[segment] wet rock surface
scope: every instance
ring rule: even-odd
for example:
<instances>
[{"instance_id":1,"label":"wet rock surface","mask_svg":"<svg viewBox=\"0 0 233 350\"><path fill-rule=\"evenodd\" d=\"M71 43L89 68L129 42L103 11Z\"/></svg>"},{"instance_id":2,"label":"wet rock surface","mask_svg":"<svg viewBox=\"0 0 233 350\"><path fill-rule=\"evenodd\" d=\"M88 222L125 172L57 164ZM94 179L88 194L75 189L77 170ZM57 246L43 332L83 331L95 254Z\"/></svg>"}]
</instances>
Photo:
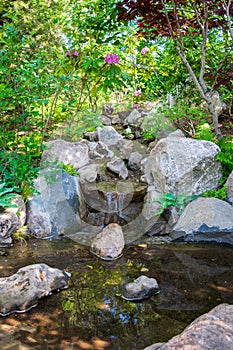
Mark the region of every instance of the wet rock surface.
<instances>
[{"instance_id":1,"label":"wet rock surface","mask_svg":"<svg viewBox=\"0 0 233 350\"><path fill-rule=\"evenodd\" d=\"M0 315L5 316L15 312L24 312L35 306L40 298L50 295L49 294L53 291L66 288L68 287L68 283L69 275L59 269L53 268L45 264L33 264L20 269L14 274L8 277L0 278Z\"/></svg>"},{"instance_id":2,"label":"wet rock surface","mask_svg":"<svg viewBox=\"0 0 233 350\"><path fill-rule=\"evenodd\" d=\"M210 350L214 349L223 350L228 350L232 349L233 339L233 305L225 304L221 304L209 312L203 315L198 318L187 327L185 329L180 335L176 336L170 340L166 343L161 343L155 344L144 349L145 350L173 350L177 349L182 350L192 349L199 350Z\"/></svg>"}]
</instances>

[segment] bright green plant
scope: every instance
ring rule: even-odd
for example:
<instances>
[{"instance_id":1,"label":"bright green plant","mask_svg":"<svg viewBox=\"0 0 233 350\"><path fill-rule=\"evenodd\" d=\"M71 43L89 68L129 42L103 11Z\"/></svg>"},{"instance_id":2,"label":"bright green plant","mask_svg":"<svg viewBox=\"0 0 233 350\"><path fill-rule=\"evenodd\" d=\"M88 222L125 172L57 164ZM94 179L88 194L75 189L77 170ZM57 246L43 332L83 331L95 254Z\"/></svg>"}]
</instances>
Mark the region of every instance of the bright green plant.
<instances>
[{"instance_id":1,"label":"bright green plant","mask_svg":"<svg viewBox=\"0 0 233 350\"><path fill-rule=\"evenodd\" d=\"M205 140L209 141L214 142L216 134L212 132L211 127L212 126L208 123L200 123L196 128L195 138L201 140Z\"/></svg>"},{"instance_id":2,"label":"bright green plant","mask_svg":"<svg viewBox=\"0 0 233 350\"><path fill-rule=\"evenodd\" d=\"M178 209L178 214L181 214L186 204L191 201L197 198L199 196L195 195L189 196L180 195L176 196L173 194L169 192L165 194L162 194L159 199L155 200L155 201L160 203L161 204L161 208L156 212L156 215L161 215L164 211L166 209L172 206Z\"/></svg>"},{"instance_id":3,"label":"bright green plant","mask_svg":"<svg viewBox=\"0 0 233 350\"><path fill-rule=\"evenodd\" d=\"M34 166L32 156L28 153L18 153L14 151L13 152L4 150L3 152L0 152L0 180L7 184L7 187L13 187L15 192L21 194L24 192L30 194L34 192L33 180L38 176L39 170L39 166Z\"/></svg>"},{"instance_id":4,"label":"bright green plant","mask_svg":"<svg viewBox=\"0 0 233 350\"><path fill-rule=\"evenodd\" d=\"M233 138L230 136L226 137L224 137L220 140L217 143L221 150L221 152L217 155L216 159L220 161L222 166L223 179L224 177L225 181L227 178L233 170Z\"/></svg>"},{"instance_id":5,"label":"bright green plant","mask_svg":"<svg viewBox=\"0 0 233 350\"><path fill-rule=\"evenodd\" d=\"M69 175L74 176L76 176L80 173L78 172L74 169L74 168L73 164L67 163L69 164L60 163L61 168L66 171Z\"/></svg>"},{"instance_id":6,"label":"bright green plant","mask_svg":"<svg viewBox=\"0 0 233 350\"><path fill-rule=\"evenodd\" d=\"M227 187L225 184L224 186L218 189L214 190L209 190L203 193L202 196L205 197L212 197L217 198L223 200L225 200L227 198L227 194L226 191Z\"/></svg>"},{"instance_id":7,"label":"bright green plant","mask_svg":"<svg viewBox=\"0 0 233 350\"><path fill-rule=\"evenodd\" d=\"M0 211L9 208L17 208L17 205L13 203L12 203L11 199L15 197L15 194L11 192L15 191L14 190L14 188L11 188L7 187L6 183L0 183Z\"/></svg>"}]
</instances>

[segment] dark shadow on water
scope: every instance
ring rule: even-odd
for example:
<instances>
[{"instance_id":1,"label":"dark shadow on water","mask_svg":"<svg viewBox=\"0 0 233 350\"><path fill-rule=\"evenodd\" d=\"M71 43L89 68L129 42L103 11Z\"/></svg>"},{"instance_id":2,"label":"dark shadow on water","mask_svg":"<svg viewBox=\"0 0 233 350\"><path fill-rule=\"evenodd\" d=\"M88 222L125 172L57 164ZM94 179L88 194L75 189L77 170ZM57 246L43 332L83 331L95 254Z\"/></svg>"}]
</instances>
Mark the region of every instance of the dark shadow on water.
<instances>
[{"instance_id":1,"label":"dark shadow on water","mask_svg":"<svg viewBox=\"0 0 233 350\"><path fill-rule=\"evenodd\" d=\"M153 343L166 341L173 336L179 333L193 320L201 314L221 303L233 303L233 248L211 245L194 245L182 244L151 246L143 245L127 246L122 257L119 261L111 262L101 261L90 253L88 248L81 246L69 239L54 241L29 240L27 247L17 242L8 252L8 256L1 256L0 277L7 276L15 272L19 268L26 265L42 262L67 271L72 274L68 289L41 300L37 307L24 314L15 314L0 319L0 350L20 349L20 345L27 349L44 350L48 349L59 350L75 349L116 350L140 350ZM138 303L128 302L122 299L120 294L122 285L136 278L143 274L157 279L160 289L160 294L153 296L149 299Z\"/></svg>"}]
</instances>

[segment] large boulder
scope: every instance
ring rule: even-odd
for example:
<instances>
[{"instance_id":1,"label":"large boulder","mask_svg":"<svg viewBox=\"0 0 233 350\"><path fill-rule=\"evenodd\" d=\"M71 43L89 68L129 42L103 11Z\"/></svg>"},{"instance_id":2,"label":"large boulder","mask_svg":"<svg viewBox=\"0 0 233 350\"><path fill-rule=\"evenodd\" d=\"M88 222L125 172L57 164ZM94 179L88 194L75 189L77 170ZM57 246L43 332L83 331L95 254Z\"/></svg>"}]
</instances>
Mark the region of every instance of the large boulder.
<instances>
[{"instance_id":1,"label":"large boulder","mask_svg":"<svg viewBox=\"0 0 233 350\"><path fill-rule=\"evenodd\" d=\"M182 333L176 336L171 339L166 343L160 343L154 344L144 349L145 350L177 350L175 349L184 350L214 350L212 349L221 350L228 350L232 349L233 339L233 305L225 304L220 304L209 312L201 316L194 321L187 327L186 327Z\"/></svg>"},{"instance_id":2,"label":"large boulder","mask_svg":"<svg viewBox=\"0 0 233 350\"><path fill-rule=\"evenodd\" d=\"M49 266L45 264L33 264L20 269L14 274L12 276L0 278L0 315L5 316L14 312L24 312L35 306L42 297L50 295L52 291L67 288L68 284L69 274L58 269Z\"/></svg>"},{"instance_id":3,"label":"large boulder","mask_svg":"<svg viewBox=\"0 0 233 350\"><path fill-rule=\"evenodd\" d=\"M216 155L218 154L220 150L218 146L211 142L207 141L196 140L188 138L176 137L172 136L160 140L151 151L150 155L143 165L144 169L144 177L150 184L154 184L163 193L171 192L175 195L186 195L201 194L207 190L216 188L221 177L221 167L219 162L215 160Z\"/></svg>"},{"instance_id":4,"label":"large boulder","mask_svg":"<svg viewBox=\"0 0 233 350\"><path fill-rule=\"evenodd\" d=\"M233 171L232 171L228 178L226 182L227 190L227 198L232 205L233 203Z\"/></svg>"},{"instance_id":5,"label":"large boulder","mask_svg":"<svg viewBox=\"0 0 233 350\"><path fill-rule=\"evenodd\" d=\"M77 176L72 176L65 172L56 173L49 176L48 169L42 172L35 182L35 188L40 194L34 196L30 198L27 205L28 209L27 216L27 225L30 233L38 237L55 237L62 235L71 234L80 230L81 225L80 214L85 208L85 203L83 203L80 193L78 178Z\"/></svg>"},{"instance_id":6,"label":"large boulder","mask_svg":"<svg viewBox=\"0 0 233 350\"><path fill-rule=\"evenodd\" d=\"M90 161L88 153L89 151L88 147L85 143L79 142L70 142L62 140L53 140L55 141L50 141L46 143L46 148L42 154L42 163L43 167L48 167L52 164L53 166L57 161L58 165L63 162L65 165L69 164L73 165L74 169L77 170L82 167L88 164Z\"/></svg>"},{"instance_id":7,"label":"large boulder","mask_svg":"<svg viewBox=\"0 0 233 350\"><path fill-rule=\"evenodd\" d=\"M200 197L187 205L170 235L173 240L181 240L187 242L206 242L221 243L233 245L233 207L228 203L216 198L208 198Z\"/></svg>"}]
</instances>

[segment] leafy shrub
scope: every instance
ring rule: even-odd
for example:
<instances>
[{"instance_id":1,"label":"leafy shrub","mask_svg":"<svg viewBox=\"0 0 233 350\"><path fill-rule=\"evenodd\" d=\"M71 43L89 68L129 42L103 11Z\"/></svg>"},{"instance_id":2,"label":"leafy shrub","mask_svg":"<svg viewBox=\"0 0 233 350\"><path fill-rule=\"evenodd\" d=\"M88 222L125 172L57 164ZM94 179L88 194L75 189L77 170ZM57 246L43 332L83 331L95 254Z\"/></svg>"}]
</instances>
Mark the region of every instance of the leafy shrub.
<instances>
[{"instance_id":1,"label":"leafy shrub","mask_svg":"<svg viewBox=\"0 0 233 350\"><path fill-rule=\"evenodd\" d=\"M0 153L0 180L4 182L7 185L5 186L14 188L14 192L18 193L23 195L27 193L24 199L34 192L33 180L38 176L39 168L38 166L34 166L32 156L28 153L18 153L15 151L8 151L4 150L4 151Z\"/></svg>"},{"instance_id":2,"label":"leafy shrub","mask_svg":"<svg viewBox=\"0 0 233 350\"><path fill-rule=\"evenodd\" d=\"M14 192L14 188L11 188L7 187L6 183L0 183L0 210L3 210L9 208L17 208L17 205L12 203L11 200L11 199L15 197L15 194L11 192Z\"/></svg>"},{"instance_id":3,"label":"leafy shrub","mask_svg":"<svg viewBox=\"0 0 233 350\"><path fill-rule=\"evenodd\" d=\"M219 198L217 199L225 200L227 197L226 189L227 187L225 184L224 186L218 189L214 190L209 190L202 194L204 195L201 196L206 197L210 197Z\"/></svg>"},{"instance_id":4,"label":"leafy shrub","mask_svg":"<svg viewBox=\"0 0 233 350\"><path fill-rule=\"evenodd\" d=\"M233 170L233 138L229 136L228 137L224 137L217 142L218 146L220 147L221 151L217 156L216 159L220 161L222 166L223 179L224 177L225 181L227 178Z\"/></svg>"},{"instance_id":5,"label":"leafy shrub","mask_svg":"<svg viewBox=\"0 0 233 350\"><path fill-rule=\"evenodd\" d=\"M166 209L171 206L172 206L178 209L179 210L178 214L181 214L186 204L191 201L197 198L199 196L195 195L191 196L178 195L176 198L173 193L167 192L169 193L163 194L159 197L161 198L155 201L161 203L161 209L156 212L157 215L161 215L164 211Z\"/></svg>"},{"instance_id":6,"label":"leafy shrub","mask_svg":"<svg viewBox=\"0 0 233 350\"><path fill-rule=\"evenodd\" d=\"M196 128L196 132L195 137L196 139L209 141L214 142L215 136L215 132L214 134L211 130L211 125L208 123L200 123Z\"/></svg>"}]
</instances>

